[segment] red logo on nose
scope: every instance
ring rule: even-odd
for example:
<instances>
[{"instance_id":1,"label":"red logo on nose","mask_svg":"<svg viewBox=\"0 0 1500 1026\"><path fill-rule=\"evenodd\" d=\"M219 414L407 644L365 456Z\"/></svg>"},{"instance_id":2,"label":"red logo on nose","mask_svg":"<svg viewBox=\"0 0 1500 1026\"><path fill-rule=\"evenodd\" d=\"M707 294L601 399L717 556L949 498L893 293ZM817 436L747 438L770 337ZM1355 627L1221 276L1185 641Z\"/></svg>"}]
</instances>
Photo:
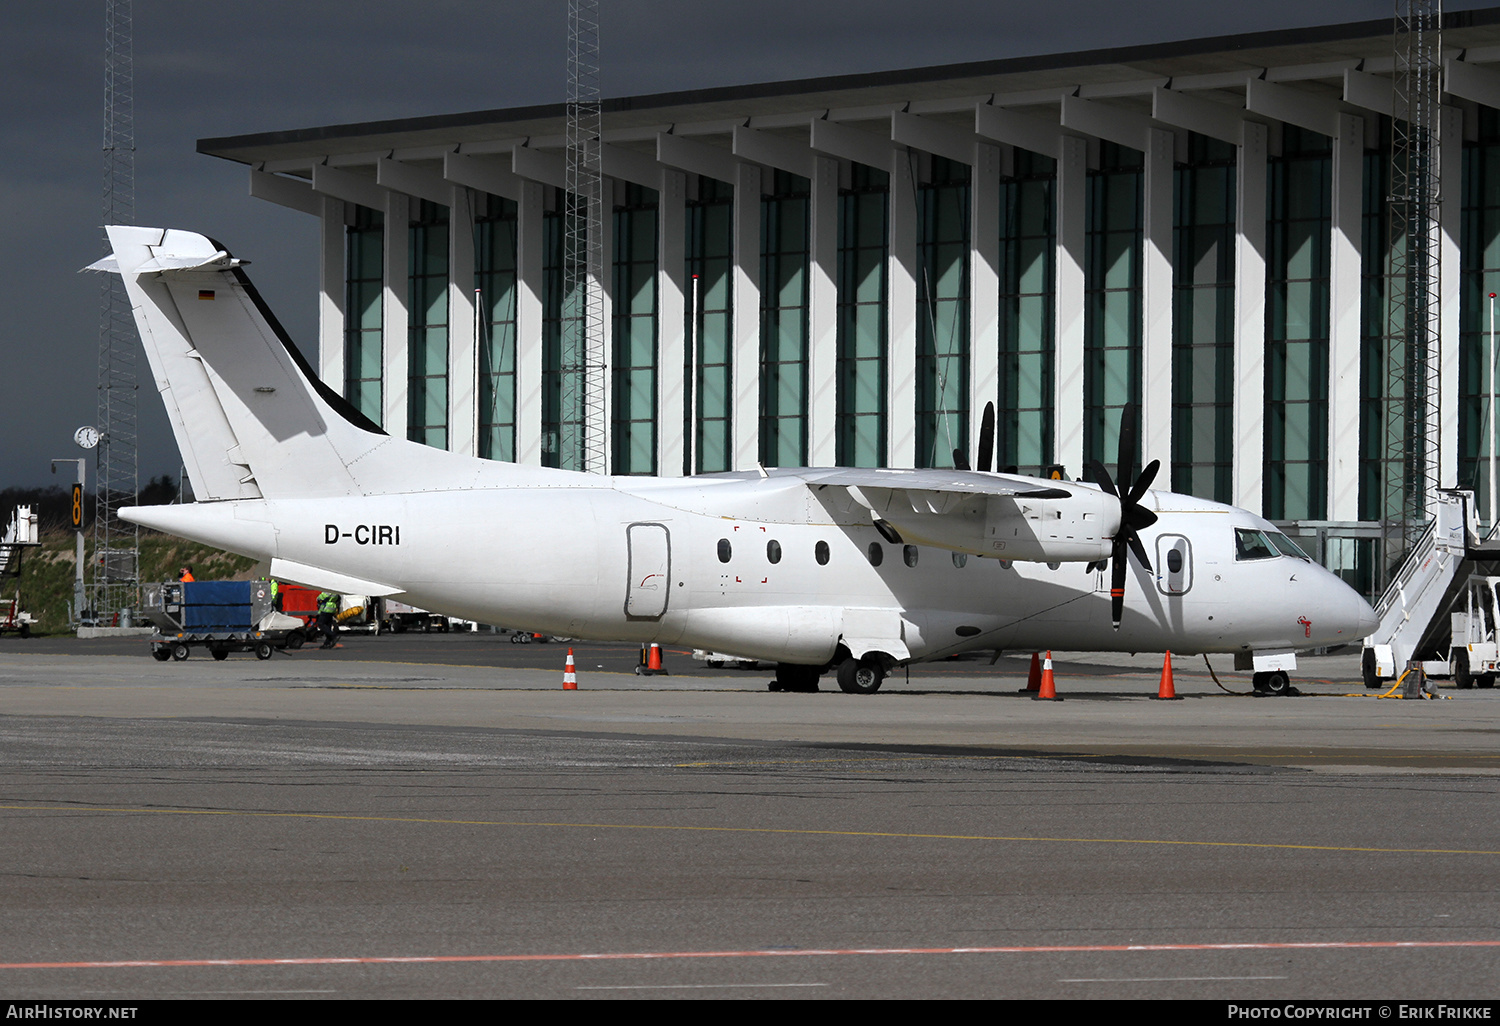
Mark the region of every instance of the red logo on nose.
<instances>
[{"instance_id":1,"label":"red logo on nose","mask_svg":"<svg viewBox=\"0 0 1500 1026\"><path fill-rule=\"evenodd\" d=\"M1305 637L1310 639L1312 622L1305 617L1299 617L1297 622L1305 627Z\"/></svg>"}]
</instances>

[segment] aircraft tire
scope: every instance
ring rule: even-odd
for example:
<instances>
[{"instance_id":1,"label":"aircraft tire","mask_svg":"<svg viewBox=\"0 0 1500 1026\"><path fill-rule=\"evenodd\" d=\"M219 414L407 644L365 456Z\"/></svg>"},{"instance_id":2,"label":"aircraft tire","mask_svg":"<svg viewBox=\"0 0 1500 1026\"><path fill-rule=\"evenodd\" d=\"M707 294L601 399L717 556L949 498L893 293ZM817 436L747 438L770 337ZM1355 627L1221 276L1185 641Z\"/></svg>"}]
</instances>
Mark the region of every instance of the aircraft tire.
<instances>
[{"instance_id":1,"label":"aircraft tire","mask_svg":"<svg viewBox=\"0 0 1500 1026\"><path fill-rule=\"evenodd\" d=\"M1473 688L1476 680L1470 669L1469 652L1464 648L1455 648L1451 655L1452 676L1456 688L1466 690Z\"/></svg>"},{"instance_id":2,"label":"aircraft tire","mask_svg":"<svg viewBox=\"0 0 1500 1026\"><path fill-rule=\"evenodd\" d=\"M188 645L179 641L171 646L171 656L174 661L184 661L189 657L190 649Z\"/></svg>"},{"instance_id":3,"label":"aircraft tire","mask_svg":"<svg viewBox=\"0 0 1500 1026\"><path fill-rule=\"evenodd\" d=\"M1291 683L1288 675L1285 671L1275 670L1265 674L1263 690L1268 694L1275 695L1285 695L1291 693Z\"/></svg>"},{"instance_id":4,"label":"aircraft tire","mask_svg":"<svg viewBox=\"0 0 1500 1026\"><path fill-rule=\"evenodd\" d=\"M861 661L849 658L838 665L837 678L840 689L849 694L874 694L879 690L885 675L879 664L873 661Z\"/></svg>"},{"instance_id":5,"label":"aircraft tire","mask_svg":"<svg viewBox=\"0 0 1500 1026\"><path fill-rule=\"evenodd\" d=\"M1384 684L1382 679L1378 674L1374 649L1365 649L1362 655L1361 670L1362 679L1365 689L1378 690Z\"/></svg>"}]
</instances>

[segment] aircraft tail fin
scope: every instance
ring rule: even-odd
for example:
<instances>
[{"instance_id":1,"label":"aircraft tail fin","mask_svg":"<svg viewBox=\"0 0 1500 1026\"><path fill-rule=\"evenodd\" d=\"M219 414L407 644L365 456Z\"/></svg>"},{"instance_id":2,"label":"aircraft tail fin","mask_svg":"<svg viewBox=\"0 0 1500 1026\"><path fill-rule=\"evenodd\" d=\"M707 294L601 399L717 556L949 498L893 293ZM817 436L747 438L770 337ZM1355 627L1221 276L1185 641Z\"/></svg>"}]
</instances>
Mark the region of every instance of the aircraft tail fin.
<instances>
[{"instance_id":1,"label":"aircraft tail fin","mask_svg":"<svg viewBox=\"0 0 1500 1026\"><path fill-rule=\"evenodd\" d=\"M204 499L347 495L369 492L374 481L360 481L352 468L362 458L394 441L319 380L265 306L237 261L211 239L186 231L113 225L107 229L114 253L87 269L121 273L131 302L141 339L197 498Z\"/></svg>"}]
</instances>

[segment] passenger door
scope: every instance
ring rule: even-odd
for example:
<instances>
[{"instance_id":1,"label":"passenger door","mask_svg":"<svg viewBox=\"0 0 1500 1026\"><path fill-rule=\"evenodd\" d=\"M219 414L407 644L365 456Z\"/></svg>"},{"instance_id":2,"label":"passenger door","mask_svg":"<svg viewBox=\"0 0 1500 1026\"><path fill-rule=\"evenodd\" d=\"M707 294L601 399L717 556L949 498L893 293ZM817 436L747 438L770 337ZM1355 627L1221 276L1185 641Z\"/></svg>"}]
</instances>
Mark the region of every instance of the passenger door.
<instances>
[{"instance_id":1,"label":"passenger door","mask_svg":"<svg viewBox=\"0 0 1500 1026\"><path fill-rule=\"evenodd\" d=\"M1157 558L1156 573L1159 590L1165 595L1181 595L1190 590L1192 583L1192 569L1191 544L1186 537L1179 535L1159 535L1157 541Z\"/></svg>"}]
</instances>

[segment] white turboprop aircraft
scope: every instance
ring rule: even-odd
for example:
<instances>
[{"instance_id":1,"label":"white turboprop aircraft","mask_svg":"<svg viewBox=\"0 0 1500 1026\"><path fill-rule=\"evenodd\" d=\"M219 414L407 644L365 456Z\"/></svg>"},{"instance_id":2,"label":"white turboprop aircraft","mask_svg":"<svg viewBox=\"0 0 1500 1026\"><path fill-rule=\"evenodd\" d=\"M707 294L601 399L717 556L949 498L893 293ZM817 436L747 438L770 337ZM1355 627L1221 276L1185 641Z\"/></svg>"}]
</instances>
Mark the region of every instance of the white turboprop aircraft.
<instances>
[{"instance_id":1,"label":"white turboprop aircraft","mask_svg":"<svg viewBox=\"0 0 1500 1026\"><path fill-rule=\"evenodd\" d=\"M268 562L271 576L321 589L390 597L469 619L597 640L688 645L778 663L775 689L812 690L831 668L845 692L874 693L892 667L975 649L1230 652L1254 664L1261 690L1287 689L1294 649L1357 642L1377 624L1371 606L1262 519L1238 508L1150 488L1154 463L1131 485L1124 465L1118 494L1104 467L1093 465L1099 485L988 473L992 413L982 434L979 470L780 469L674 478L609 477L460 456L385 434L316 378L262 302L237 261L215 242L186 231L110 226L113 254L89 268L122 274L150 364L199 502L121 510L129 521Z\"/></svg>"}]
</instances>

